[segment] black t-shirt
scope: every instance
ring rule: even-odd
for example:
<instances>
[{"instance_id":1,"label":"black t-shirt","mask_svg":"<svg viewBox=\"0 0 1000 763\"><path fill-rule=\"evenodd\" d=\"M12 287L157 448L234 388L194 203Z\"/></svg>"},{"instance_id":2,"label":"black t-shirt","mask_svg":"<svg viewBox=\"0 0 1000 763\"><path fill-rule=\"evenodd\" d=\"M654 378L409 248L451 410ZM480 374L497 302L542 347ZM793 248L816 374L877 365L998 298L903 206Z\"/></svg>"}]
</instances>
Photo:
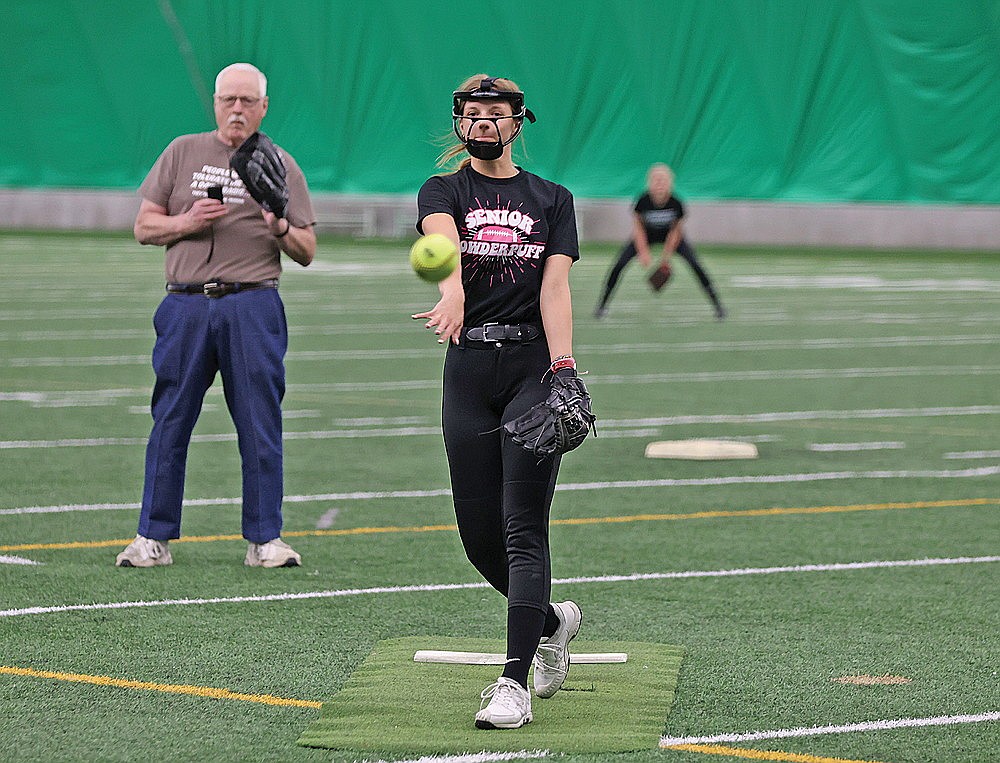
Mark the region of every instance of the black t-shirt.
<instances>
[{"instance_id":1,"label":"black t-shirt","mask_svg":"<svg viewBox=\"0 0 1000 763\"><path fill-rule=\"evenodd\" d=\"M639 198L634 207L634 211L641 217L649 244L663 243L672 229L681 219L684 215L684 209L682 203L672 194L664 205L656 206L647 192Z\"/></svg>"},{"instance_id":2,"label":"black t-shirt","mask_svg":"<svg viewBox=\"0 0 1000 763\"><path fill-rule=\"evenodd\" d=\"M541 323L539 296L545 259L552 254L562 254L578 260L579 252L573 197L567 189L523 170L513 177L500 179L486 177L467 166L452 174L430 177L419 190L417 230L423 233L422 220L432 213L447 213L455 220L460 240L462 280L465 291L465 326L472 327L494 322L502 324Z\"/></svg>"}]
</instances>

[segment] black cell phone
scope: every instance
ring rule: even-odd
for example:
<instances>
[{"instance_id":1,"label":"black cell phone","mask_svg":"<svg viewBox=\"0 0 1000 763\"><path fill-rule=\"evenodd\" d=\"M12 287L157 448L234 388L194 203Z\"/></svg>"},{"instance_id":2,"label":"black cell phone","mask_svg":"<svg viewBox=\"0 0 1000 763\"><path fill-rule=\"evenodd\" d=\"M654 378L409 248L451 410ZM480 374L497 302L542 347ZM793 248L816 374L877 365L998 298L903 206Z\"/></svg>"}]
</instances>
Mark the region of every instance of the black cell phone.
<instances>
[{"instance_id":1,"label":"black cell phone","mask_svg":"<svg viewBox=\"0 0 1000 763\"><path fill-rule=\"evenodd\" d=\"M215 185L207 188L206 191L208 198L215 199L221 202L223 201L223 187L219 185Z\"/></svg>"}]
</instances>

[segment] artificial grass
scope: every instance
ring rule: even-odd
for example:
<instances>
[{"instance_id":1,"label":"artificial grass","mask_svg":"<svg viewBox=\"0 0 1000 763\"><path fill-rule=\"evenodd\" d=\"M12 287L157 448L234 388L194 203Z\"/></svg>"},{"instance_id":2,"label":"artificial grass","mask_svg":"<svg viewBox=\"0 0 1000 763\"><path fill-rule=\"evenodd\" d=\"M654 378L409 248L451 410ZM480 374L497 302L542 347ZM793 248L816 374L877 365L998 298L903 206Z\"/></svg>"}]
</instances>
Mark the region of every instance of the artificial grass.
<instances>
[{"instance_id":1,"label":"artificial grass","mask_svg":"<svg viewBox=\"0 0 1000 763\"><path fill-rule=\"evenodd\" d=\"M621 521L627 516L997 498L997 476L724 483L729 477L971 468L998 464L996 393L1000 293L983 286L996 282L997 254L699 248L731 316L718 323L689 269L682 265L669 289L653 296L636 266L626 270L606 319L589 315L618 246L587 247L573 270L575 348L594 397L600 435L564 459L552 514L553 573L556 578L996 554L1000 504L674 520ZM63 234L1 237L0 426L4 441L40 441L0 454L3 509L54 505L66 511L0 515L0 545L119 539L112 548L0 551L40 561L38 566L0 565L0 608L163 599L224 597L478 581L455 531L291 538L305 566L279 570L244 568L242 541L178 543L172 568L116 570L113 557L134 533L138 510L86 510L88 505L132 503L141 495L144 444L149 431L151 316L162 295L163 251L123 238ZM998 600L995 563L935 567L558 585L555 591L585 608L584 639L684 643L684 671L664 732L697 735L991 711L1000 706L995 670ZM437 290L412 276L406 264L406 244L323 243L312 268L287 267L281 283L290 323L286 433L285 453L286 531L313 530L330 508L339 510L334 529L454 524L448 496L387 497L381 491L435 490L449 486L441 435L388 436L384 429L439 425L441 349L409 315L431 305ZM314 700L325 700L342 687L378 640L419 633L502 638L506 617L502 597L489 589L76 612L0 619L4 664ZM0 675L0 758L20 761L249 760L342 763L415 757L296 746L296 738L320 712ZM748 746L819 756L912 763L992 760L1000 743L998 723L766 741ZM192 444L185 491L189 499L239 498L241 487L237 443L233 440ZM721 464L643 459L646 441L692 437L744 438L759 444L760 460ZM239 500L231 505L187 505L184 537L239 533ZM565 763L707 763L716 756L651 747L638 753L567 753ZM219 381L208 396L194 434L233 433ZM830 418L700 422L697 416L790 412L834 411ZM912 679L902 686L846 686L830 680L848 674L888 672ZM811 444L896 441L904 448L816 452ZM468 725L491 675L473 685L454 719ZM51 447L47 440L134 437L137 444ZM535 702L536 728L567 704L568 695ZM636 481L720 478L719 484L638 487ZM599 489L562 491L564 485L607 482ZM914 415L878 417L878 409L903 409ZM924 413L955 405L955 417ZM576 517L600 520L597 524L560 524ZM356 429L349 438L320 432Z\"/></svg>"},{"instance_id":2,"label":"artificial grass","mask_svg":"<svg viewBox=\"0 0 1000 763\"><path fill-rule=\"evenodd\" d=\"M479 708L480 692L500 674L497 666L413 663L413 652L422 649L502 653L504 644L491 640L418 636L381 641L333 699L324 703L321 714L297 739L301 746L407 755L489 751L496 752L542 749L557 753L617 753L656 748L672 703L683 652L680 646L635 642L590 642L573 644L577 652L627 652L629 656L625 664L574 665L563 689L547 701L532 697L533 722L517 730L478 731L473 724L473 715Z\"/></svg>"}]
</instances>

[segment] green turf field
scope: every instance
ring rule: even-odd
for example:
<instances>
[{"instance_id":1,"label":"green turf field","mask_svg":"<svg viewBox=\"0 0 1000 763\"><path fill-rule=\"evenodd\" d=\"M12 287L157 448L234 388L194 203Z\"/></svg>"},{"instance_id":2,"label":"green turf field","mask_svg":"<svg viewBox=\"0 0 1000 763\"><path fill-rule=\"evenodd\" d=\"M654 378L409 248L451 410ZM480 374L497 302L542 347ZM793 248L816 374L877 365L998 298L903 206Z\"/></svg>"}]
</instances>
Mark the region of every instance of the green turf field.
<instances>
[{"instance_id":1,"label":"green turf field","mask_svg":"<svg viewBox=\"0 0 1000 763\"><path fill-rule=\"evenodd\" d=\"M731 316L720 324L684 263L661 295L650 293L637 267L627 271L606 319L590 317L601 280L615 251L591 246L573 269L577 358L593 395L600 436L565 458L552 510L554 596L577 600L585 616L580 641L669 643L685 648L674 705L659 730L665 747L623 754L567 754L559 760L683 763L717 760L941 762L995 761L1000 743L1000 595L1000 255L700 248ZM239 529L240 462L219 382L210 392L190 451L183 541L172 543L174 566L149 570L113 568L114 556L135 533L149 415L151 315L162 294L162 250L115 236L5 234L0 246L0 760L368 761L418 758L384 750L376 737L361 750L306 749L295 742L380 641L415 636L503 639L504 601L478 583L454 530L439 420L442 349L410 314L432 305L437 291L408 272L406 243L322 242L313 268L288 267L281 284L292 334L287 362L285 538L304 556L301 569L245 569ZM747 461L667 461L642 457L649 441L708 437L755 442L761 457ZM559 723L556 701L572 702L570 693L537 704L545 723ZM476 684L455 726L471 726L481 686ZM415 708L438 705L433 682L412 700ZM560 757L561 749L527 750L537 757Z\"/></svg>"}]
</instances>

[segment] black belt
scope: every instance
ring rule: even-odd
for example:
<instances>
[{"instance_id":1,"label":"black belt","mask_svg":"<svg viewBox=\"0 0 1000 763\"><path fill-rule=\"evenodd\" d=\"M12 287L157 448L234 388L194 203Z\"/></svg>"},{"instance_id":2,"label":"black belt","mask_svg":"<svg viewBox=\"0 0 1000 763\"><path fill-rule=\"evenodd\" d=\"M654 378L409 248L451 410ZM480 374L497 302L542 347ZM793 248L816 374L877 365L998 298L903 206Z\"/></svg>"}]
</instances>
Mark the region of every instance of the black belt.
<instances>
[{"instance_id":1,"label":"black belt","mask_svg":"<svg viewBox=\"0 0 1000 763\"><path fill-rule=\"evenodd\" d=\"M467 341L486 342L518 341L523 342L531 341L541 335L540 327L530 324L521 324L509 325L489 323L482 326L470 328L464 331L464 336Z\"/></svg>"},{"instance_id":2,"label":"black belt","mask_svg":"<svg viewBox=\"0 0 1000 763\"><path fill-rule=\"evenodd\" d=\"M269 279L264 281L252 282L226 282L190 283L167 283L166 288L167 293L188 294L202 294L211 298L219 298L228 294L251 290L278 287L278 279Z\"/></svg>"}]
</instances>

